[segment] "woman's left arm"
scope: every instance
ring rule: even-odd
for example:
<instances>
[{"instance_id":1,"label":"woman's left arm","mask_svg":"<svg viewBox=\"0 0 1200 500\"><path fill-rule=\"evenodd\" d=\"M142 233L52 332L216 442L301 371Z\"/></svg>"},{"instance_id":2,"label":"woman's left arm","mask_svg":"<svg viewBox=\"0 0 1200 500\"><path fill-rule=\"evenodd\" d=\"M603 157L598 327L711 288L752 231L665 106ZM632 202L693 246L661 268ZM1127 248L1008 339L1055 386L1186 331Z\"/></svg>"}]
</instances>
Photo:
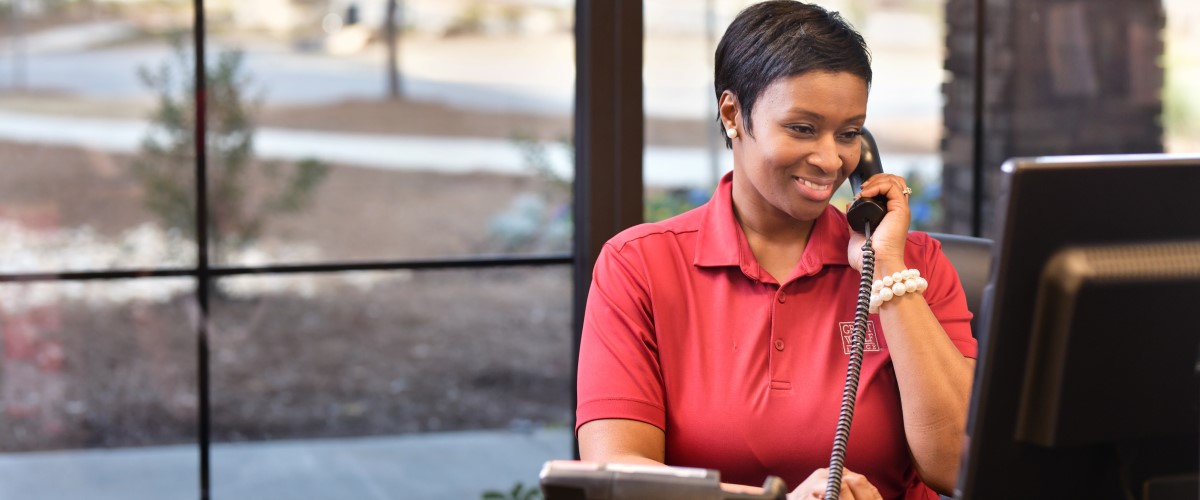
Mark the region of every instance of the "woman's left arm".
<instances>
[{"instance_id":1,"label":"woman's left arm","mask_svg":"<svg viewBox=\"0 0 1200 500\"><path fill-rule=\"evenodd\" d=\"M907 294L887 301L881 308L879 315L882 328L887 334L887 341L899 388L905 433L917 471L925 483L944 495L952 492L956 483L974 374L974 360L965 357L951 341L921 294ZM892 269L888 266L878 266L878 276L885 276L904 269Z\"/></svg>"},{"instance_id":2,"label":"woman's left arm","mask_svg":"<svg viewBox=\"0 0 1200 500\"><path fill-rule=\"evenodd\" d=\"M956 482L973 381L975 361L964 356L951 340L921 294L906 294L882 303L879 315L895 370L900 394L904 429L917 472L926 484L945 495L953 491ZM871 238L876 258L875 274L876 280L906 269L904 256L910 217L904 178L879 173L863 184L861 195L867 197L886 195L888 212ZM848 251L851 263L861 270L861 248L864 238L858 233L851 241Z\"/></svg>"}]
</instances>

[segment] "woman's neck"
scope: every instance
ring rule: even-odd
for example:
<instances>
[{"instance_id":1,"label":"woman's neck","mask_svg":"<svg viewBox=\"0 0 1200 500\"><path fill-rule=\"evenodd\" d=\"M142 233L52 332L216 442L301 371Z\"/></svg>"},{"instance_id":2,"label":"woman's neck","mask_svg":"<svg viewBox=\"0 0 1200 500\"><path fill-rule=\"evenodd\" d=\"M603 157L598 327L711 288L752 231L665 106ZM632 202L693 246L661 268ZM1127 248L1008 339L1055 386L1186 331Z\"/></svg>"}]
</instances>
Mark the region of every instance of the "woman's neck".
<instances>
[{"instance_id":1,"label":"woman's neck","mask_svg":"<svg viewBox=\"0 0 1200 500\"><path fill-rule=\"evenodd\" d=\"M785 282L802 256L812 230L813 221L799 221L763 201L764 206L755 206L755 201L743 199L739 204L735 183L733 202L735 216L759 265L781 284Z\"/></svg>"}]
</instances>

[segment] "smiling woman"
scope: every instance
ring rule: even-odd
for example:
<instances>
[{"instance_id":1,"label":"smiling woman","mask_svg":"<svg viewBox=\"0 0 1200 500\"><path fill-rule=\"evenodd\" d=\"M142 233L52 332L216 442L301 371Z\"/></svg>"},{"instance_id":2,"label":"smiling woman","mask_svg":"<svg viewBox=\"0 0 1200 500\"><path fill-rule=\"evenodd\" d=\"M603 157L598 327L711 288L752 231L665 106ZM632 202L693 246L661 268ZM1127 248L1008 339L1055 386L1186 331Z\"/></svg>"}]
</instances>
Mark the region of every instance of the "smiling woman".
<instances>
[{"instance_id":1,"label":"smiling woman","mask_svg":"<svg viewBox=\"0 0 1200 500\"><path fill-rule=\"evenodd\" d=\"M775 239L789 235L802 251L811 223L828 205L833 192L857 166L860 152L859 140L867 106L867 82L853 73L818 71L778 79L764 88L749 120L744 114L733 91L725 90L720 97L721 121L730 129L745 128L746 132L731 142L735 165L745 166L734 170L734 201L738 219L747 229L748 237L772 235ZM795 262L789 262L776 277L783 278ZM760 124L756 134L751 124Z\"/></svg>"},{"instance_id":2,"label":"smiling woman","mask_svg":"<svg viewBox=\"0 0 1200 500\"><path fill-rule=\"evenodd\" d=\"M722 178L708 203L683 215L628 229L607 242L597 262L586 310L580 350L577 426L581 457L592 461L715 468L730 483L758 485L770 474L785 479L798 499L825 492L829 461L847 361L842 334L854 317L863 236L851 233L843 214L830 205L833 192L857 166L872 74L865 41L841 16L814 5L780 0L756 4L738 14L716 49L715 88L719 124L733 155L733 170ZM914 268L930 283L924 293L894 297L869 318L854 432L850 437L841 491L854 498L931 498L952 488L966 415L975 351L963 291L939 244L924 233L909 233L908 185L903 177L879 173L863 183L862 197L886 196L888 212L873 234L877 270L882 276Z\"/></svg>"}]
</instances>

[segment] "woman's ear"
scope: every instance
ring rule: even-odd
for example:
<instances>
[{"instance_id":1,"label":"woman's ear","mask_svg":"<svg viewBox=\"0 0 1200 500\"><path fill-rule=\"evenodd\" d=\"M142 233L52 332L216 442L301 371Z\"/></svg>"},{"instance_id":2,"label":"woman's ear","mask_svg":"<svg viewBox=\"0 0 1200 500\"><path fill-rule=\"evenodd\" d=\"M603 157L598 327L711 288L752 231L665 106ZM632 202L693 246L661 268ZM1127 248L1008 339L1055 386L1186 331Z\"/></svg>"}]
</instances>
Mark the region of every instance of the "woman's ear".
<instances>
[{"instance_id":1,"label":"woman's ear","mask_svg":"<svg viewBox=\"0 0 1200 500\"><path fill-rule=\"evenodd\" d=\"M733 128L741 133L742 123L740 115L740 107L736 96L731 91L727 90L721 94L718 102L719 114L722 126L727 129Z\"/></svg>"}]
</instances>

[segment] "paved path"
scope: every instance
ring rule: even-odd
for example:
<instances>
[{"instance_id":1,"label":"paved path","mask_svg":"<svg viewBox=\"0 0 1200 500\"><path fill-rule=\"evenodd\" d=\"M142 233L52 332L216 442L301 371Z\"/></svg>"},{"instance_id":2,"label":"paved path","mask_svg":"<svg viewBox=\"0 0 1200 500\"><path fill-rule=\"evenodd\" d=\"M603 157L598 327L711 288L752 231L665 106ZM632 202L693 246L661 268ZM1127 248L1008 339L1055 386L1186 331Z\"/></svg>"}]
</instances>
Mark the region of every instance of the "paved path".
<instances>
[{"instance_id":1,"label":"paved path","mask_svg":"<svg viewBox=\"0 0 1200 500\"><path fill-rule=\"evenodd\" d=\"M255 148L258 157L269 159L296 160L312 158L366 168L424 170L459 173L482 171L515 174L528 173L520 150L511 140L465 137L354 134L264 127L256 131ZM121 153L136 153L149 128L145 121L57 116L0 110L0 139L57 145L80 146ZM644 175L647 186L709 187L713 180L708 149L696 147L647 146L646 150ZM902 173L916 170L935 176L941 164L936 155L910 155L888 154L884 167ZM549 144L547 148L550 162L558 174L568 179L573 177L573 160L569 149L559 144ZM732 168L732 157L723 149L718 152L718 171L725 172Z\"/></svg>"},{"instance_id":2,"label":"paved path","mask_svg":"<svg viewBox=\"0 0 1200 500\"><path fill-rule=\"evenodd\" d=\"M368 168L429 170L459 173L482 171L516 174L527 172L521 150L511 140L464 137L355 134L264 127L257 130L255 138L255 152L261 158L291 160L310 158ZM149 127L146 121L57 116L0 110L0 139L56 145L79 146L120 153L136 153ZM646 181L648 185L705 187L710 181L708 151L703 148L668 147L651 146L646 149ZM573 178L573 159L567 147L557 144L547 146L549 159L557 172L566 178ZM721 171L731 168L731 157L722 150L721 159L730 164Z\"/></svg>"},{"instance_id":3,"label":"paved path","mask_svg":"<svg viewBox=\"0 0 1200 500\"><path fill-rule=\"evenodd\" d=\"M536 487L538 471L546 460L571 458L572 446L570 430L560 429L521 434L505 431L480 431L422 434L391 437L264 442L214 445L211 451L212 498L221 500L388 499L479 499L485 490L508 491L517 481ZM197 446L182 446L0 454L0 498L28 500L163 500L199 498L198 480L199 462Z\"/></svg>"}]
</instances>

